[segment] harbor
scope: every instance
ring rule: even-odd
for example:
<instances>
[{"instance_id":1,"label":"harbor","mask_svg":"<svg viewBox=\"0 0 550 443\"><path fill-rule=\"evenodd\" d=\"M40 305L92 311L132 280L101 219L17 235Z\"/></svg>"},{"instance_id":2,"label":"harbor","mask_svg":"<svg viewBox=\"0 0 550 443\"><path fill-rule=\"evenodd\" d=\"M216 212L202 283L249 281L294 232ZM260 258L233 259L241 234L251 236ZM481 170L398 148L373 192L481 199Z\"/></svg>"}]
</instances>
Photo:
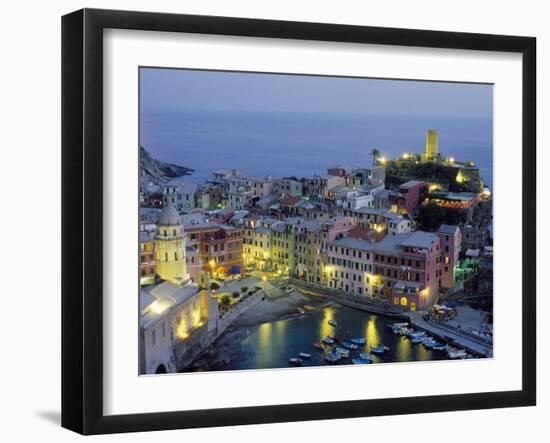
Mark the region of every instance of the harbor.
<instances>
[{"instance_id":1,"label":"harbor","mask_svg":"<svg viewBox=\"0 0 550 443\"><path fill-rule=\"evenodd\" d=\"M443 360L454 358L473 358L473 354L462 348L454 347L436 335L391 317L367 312L341 305L323 297L304 297L303 293L295 291L282 297L263 300L235 322L206 352L184 371L194 372L257 369L269 369L287 367L389 363ZM268 311L271 306L281 319L254 324L254 320L262 320L254 313Z\"/></svg>"}]
</instances>

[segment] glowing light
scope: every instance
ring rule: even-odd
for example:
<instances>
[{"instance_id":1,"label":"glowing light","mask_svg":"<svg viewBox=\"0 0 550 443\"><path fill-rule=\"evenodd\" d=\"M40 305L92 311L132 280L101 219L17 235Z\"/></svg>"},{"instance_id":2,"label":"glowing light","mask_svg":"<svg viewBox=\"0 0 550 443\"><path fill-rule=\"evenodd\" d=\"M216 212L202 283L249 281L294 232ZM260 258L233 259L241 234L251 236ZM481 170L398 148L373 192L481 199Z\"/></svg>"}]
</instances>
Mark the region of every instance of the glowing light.
<instances>
[{"instance_id":1,"label":"glowing light","mask_svg":"<svg viewBox=\"0 0 550 443\"><path fill-rule=\"evenodd\" d=\"M385 164L387 161L388 160L384 157L380 157L379 160L379 161L381 164Z\"/></svg>"},{"instance_id":2,"label":"glowing light","mask_svg":"<svg viewBox=\"0 0 550 443\"><path fill-rule=\"evenodd\" d=\"M216 263L214 259L212 259L209 261L209 265L212 269L214 268Z\"/></svg>"},{"instance_id":3,"label":"glowing light","mask_svg":"<svg viewBox=\"0 0 550 443\"><path fill-rule=\"evenodd\" d=\"M406 153L405 152L402 156L402 158L406 160L410 158L410 154Z\"/></svg>"},{"instance_id":4,"label":"glowing light","mask_svg":"<svg viewBox=\"0 0 550 443\"><path fill-rule=\"evenodd\" d=\"M262 281L266 282L267 280L267 276L263 275L265 276L262 276Z\"/></svg>"},{"instance_id":5,"label":"glowing light","mask_svg":"<svg viewBox=\"0 0 550 443\"><path fill-rule=\"evenodd\" d=\"M381 233L384 229L382 225L376 225L375 228L376 232Z\"/></svg>"},{"instance_id":6,"label":"glowing light","mask_svg":"<svg viewBox=\"0 0 550 443\"><path fill-rule=\"evenodd\" d=\"M484 196L488 197L491 196L491 192L488 188L484 188L482 192Z\"/></svg>"},{"instance_id":7,"label":"glowing light","mask_svg":"<svg viewBox=\"0 0 550 443\"><path fill-rule=\"evenodd\" d=\"M429 188L429 192L433 192L439 190L440 190L440 189L439 185L435 184L430 184Z\"/></svg>"},{"instance_id":8,"label":"glowing light","mask_svg":"<svg viewBox=\"0 0 550 443\"><path fill-rule=\"evenodd\" d=\"M451 164L455 162L455 159L452 157L451 157L447 160L449 160L449 164L450 162Z\"/></svg>"},{"instance_id":9,"label":"glowing light","mask_svg":"<svg viewBox=\"0 0 550 443\"><path fill-rule=\"evenodd\" d=\"M165 310L169 307L167 303L164 303L158 300L157 300L150 304L150 310L154 313L158 315L162 314Z\"/></svg>"},{"instance_id":10,"label":"glowing light","mask_svg":"<svg viewBox=\"0 0 550 443\"><path fill-rule=\"evenodd\" d=\"M465 180L465 176L461 173L463 172L459 171L456 177L456 182L459 183L463 183Z\"/></svg>"}]
</instances>

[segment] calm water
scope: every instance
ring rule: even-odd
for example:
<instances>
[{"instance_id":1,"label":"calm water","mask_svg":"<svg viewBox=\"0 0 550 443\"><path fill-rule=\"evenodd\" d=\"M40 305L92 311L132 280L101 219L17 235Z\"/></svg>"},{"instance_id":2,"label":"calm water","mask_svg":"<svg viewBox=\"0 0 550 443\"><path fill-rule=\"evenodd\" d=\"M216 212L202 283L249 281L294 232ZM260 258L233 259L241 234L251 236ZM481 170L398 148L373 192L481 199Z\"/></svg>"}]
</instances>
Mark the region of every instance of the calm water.
<instances>
[{"instance_id":1,"label":"calm water","mask_svg":"<svg viewBox=\"0 0 550 443\"><path fill-rule=\"evenodd\" d=\"M227 333L218 340L211 354L198 362L201 371L225 370L260 369L288 367L288 358L297 357L300 352L306 352L312 355L311 360L304 360L303 366L318 366L327 364L323 359L323 353L313 348L312 343L325 336L334 334L342 340L361 336L367 339L366 349L381 343L391 348L383 357L372 356L375 363L438 360L445 359L445 353L427 350L422 344L412 344L409 339L393 334L387 325L396 321L388 318L341 306L332 306L307 315L264 324L254 327L243 327ZM351 359L365 350L361 345L357 351L350 351L350 358L342 360L337 364L351 364ZM335 320L339 325L335 328L328 324L329 319Z\"/></svg>"},{"instance_id":2,"label":"calm water","mask_svg":"<svg viewBox=\"0 0 550 443\"><path fill-rule=\"evenodd\" d=\"M248 112L169 112L146 113L141 115L141 144L159 159L178 163L196 169L191 179L202 183L215 170L221 168L235 168L252 175L263 176L310 176L314 173L325 173L327 166L336 164L369 166L373 162L369 152L376 147L387 157L395 158L406 152L420 152L424 150L426 129L435 129L439 130L440 152L460 160L473 160L480 169L484 182L492 188L492 120L480 118L457 118L359 115L353 114Z\"/></svg>"}]
</instances>

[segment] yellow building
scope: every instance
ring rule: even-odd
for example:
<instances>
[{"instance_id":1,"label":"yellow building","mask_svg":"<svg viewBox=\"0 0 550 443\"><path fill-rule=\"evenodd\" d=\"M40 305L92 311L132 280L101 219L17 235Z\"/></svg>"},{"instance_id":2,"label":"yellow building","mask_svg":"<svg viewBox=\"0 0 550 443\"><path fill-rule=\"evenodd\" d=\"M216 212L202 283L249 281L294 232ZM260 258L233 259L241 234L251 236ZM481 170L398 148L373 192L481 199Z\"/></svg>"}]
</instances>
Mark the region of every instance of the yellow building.
<instances>
[{"instance_id":1,"label":"yellow building","mask_svg":"<svg viewBox=\"0 0 550 443\"><path fill-rule=\"evenodd\" d=\"M163 282L157 285L147 287L140 291L140 315L139 319L140 333L139 365L141 374L146 374L174 372L190 363L213 339L216 335L218 315L218 302L204 290L200 291L197 285L192 283L183 287L169 282Z\"/></svg>"},{"instance_id":2,"label":"yellow building","mask_svg":"<svg viewBox=\"0 0 550 443\"><path fill-rule=\"evenodd\" d=\"M257 269L264 270L269 266L271 257L272 230L263 226L259 227L246 229L244 233L243 252L243 261L246 266L254 265Z\"/></svg>"},{"instance_id":3,"label":"yellow building","mask_svg":"<svg viewBox=\"0 0 550 443\"><path fill-rule=\"evenodd\" d=\"M426 133L426 148L424 153L422 153L421 158L423 162L435 160L439 155L438 140L438 132L435 130L428 130Z\"/></svg>"},{"instance_id":4,"label":"yellow building","mask_svg":"<svg viewBox=\"0 0 550 443\"><path fill-rule=\"evenodd\" d=\"M164 208L160 215L155 239L157 271L158 275L164 280L177 285L181 285L189 282L189 275L186 268L185 245L185 236L182 221L176 209L171 205Z\"/></svg>"}]
</instances>

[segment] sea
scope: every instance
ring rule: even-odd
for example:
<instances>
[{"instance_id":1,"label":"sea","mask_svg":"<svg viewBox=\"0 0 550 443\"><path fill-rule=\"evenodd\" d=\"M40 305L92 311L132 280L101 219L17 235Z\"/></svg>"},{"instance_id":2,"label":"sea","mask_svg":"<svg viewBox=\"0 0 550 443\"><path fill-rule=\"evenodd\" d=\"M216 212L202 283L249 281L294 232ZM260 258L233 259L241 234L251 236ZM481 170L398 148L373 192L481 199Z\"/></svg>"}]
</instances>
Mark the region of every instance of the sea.
<instances>
[{"instance_id":1,"label":"sea","mask_svg":"<svg viewBox=\"0 0 550 443\"><path fill-rule=\"evenodd\" d=\"M193 367L186 370L194 372L282 368L289 367L289 359L298 357L299 353L304 352L310 354L310 358L303 359L303 367L329 365L324 359L324 353L313 347L313 343L329 335L334 335L339 339L339 343L326 349L333 349L344 341L358 336L366 340L366 345L360 345L358 349L350 351L350 356L336 363L338 365L351 365L353 359L358 358L360 353L370 353L371 347L382 344L389 350L382 355L371 354L372 363L395 363L446 360L447 356L445 352L426 349L422 344L413 344L409 338L393 334L389 326L398 320L342 306L334 305L312 313L253 326L240 326L227 332L218 339L208 353L194 363ZM330 326L328 320L336 321L337 327Z\"/></svg>"},{"instance_id":2,"label":"sea","mask_svg":"<svg viewBox=\"0 0 550 443\"><path fill-rule=\"evenodd\" d=\"M225 168L241 170L248 175L282 177L291 176L302 177L325 173L328 166L339 165L358 167L372 165L371 150L376 147L386 158L396 158L405 153L419 153L424 150L426 129L438 130L440 152L459 161L472 160L480 170L484 183L492 189L493 177L493 120L488 118L447 117L423 115L384 115L296 112L186 111L164 111L142 112L140 119L140 142L154 157L167 162L177 163L195 170L189 179L200 184L208 179L214 170Z\"/></svg>"}]
</instances>

